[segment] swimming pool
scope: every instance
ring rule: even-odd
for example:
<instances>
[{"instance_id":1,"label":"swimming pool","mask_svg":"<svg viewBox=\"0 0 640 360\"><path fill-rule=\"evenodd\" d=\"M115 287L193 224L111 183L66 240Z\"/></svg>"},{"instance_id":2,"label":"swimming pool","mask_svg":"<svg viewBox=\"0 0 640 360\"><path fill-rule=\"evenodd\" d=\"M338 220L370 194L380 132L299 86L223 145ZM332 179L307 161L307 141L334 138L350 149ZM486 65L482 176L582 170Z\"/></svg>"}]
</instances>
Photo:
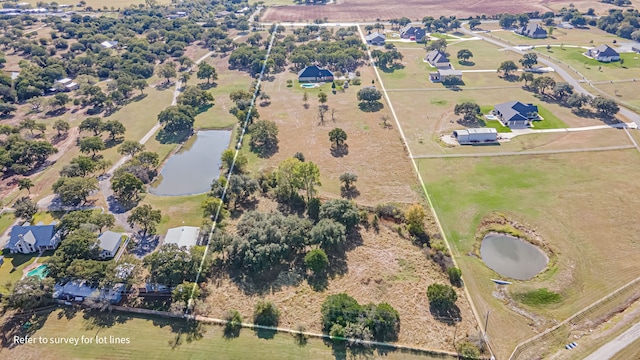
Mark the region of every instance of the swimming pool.
<instances>
[{"instance_id":1,"label":"swimming pool","mask_svg":"<svg viewBox=\"0 0 640 360\"><path fill-rule=\"evenodd\" d=\"M42 279L45 277L46 277L47 271L47 266L45 265L40 265L40 266L32 270L27 273L27 276L36 276Z\"/></svg>"},{"instance_id":2,"label":"swimming pool","mask_svg":"<svg viewBox=\"0 0 640 360\"><path fill-rule=\"evenodd\" d=\"M316 84L304 83L306 84L301 84L301 87L304 88L315 88L316 86Z\"/></svg>"}]
</instances>

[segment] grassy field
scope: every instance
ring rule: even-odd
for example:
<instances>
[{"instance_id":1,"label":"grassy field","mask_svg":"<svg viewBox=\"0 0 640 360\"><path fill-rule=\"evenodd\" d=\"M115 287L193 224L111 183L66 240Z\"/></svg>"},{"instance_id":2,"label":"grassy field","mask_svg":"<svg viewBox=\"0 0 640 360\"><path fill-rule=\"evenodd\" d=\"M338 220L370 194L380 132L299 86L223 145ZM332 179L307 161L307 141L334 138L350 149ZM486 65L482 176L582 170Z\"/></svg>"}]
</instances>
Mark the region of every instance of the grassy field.
<instances>
[{"instance_id":1,"label":"grassy field","mask_svg":"<svg viewBox=\"0 0 640 360\"><path fill-rule=\"evenodd\" d=\"M638 90L637 90L639 83L631 81L632 82L604 83L599 83L595 85L598 89L617 98L620 101L634 107L636 111L640 111L640 98L638 95Z\"/></svg>"},{"instance_id":2,"label":"grassy field","mask_svg":"<svg viewBox=\"0 0 640 360\"><path fill-rule=\"evenodd\" d=\"M604 63L584 56L585 49L579 48L572 48L566 47L562 49L555 47L549 51L544 48L535 48L541 54L556 59L580 72L583 76L592 81L600 81L621 80L638 78L638 71L640 68L640 59L638 54L628 53L622 53L621 58L623 62L616 62Z\"/></svg>"},{"instance_id":3,"label":"grassy field","mask_svg":"<svg viewBox=\"0 0 640 360\"><path fill-rule=\"evenodd\" d=\"M190 326L181 320L115 313L110 316L104 314L96 320L81 312L73 314L69 320L63 310L55 310L45 320L43 327L34 332L33 336L79 338L83 336L90 338L107 337L107 344L80 344L76 346L70 344L50 345L32 344L0 349L0 355L4 358L36 358L45 360L66 358L119 359L164 359L168 357L175 359L241 359L258 358L267 360L274 359L344 359L353 357L339 348L333 349L318 339L309 339L306 345L298 346L291 335L280 334L267 338L261 338L251 330L242 329L239 337L230 339L223 337L223 327L210 325ZM367 359L382 358L390 360L426 360L442 358L396 351L378 351L372 348ZM124 338L130 340L130 344L109 344L111 337Z\"/></svg>"},{"instance_id":4,"label":"grassy field","mask_svg":"<svg viewBox=\"0 0 640 360\"><path fill-rule=\"evenodd\" d=\"M0 294L8 294L13 285L17 281L21 279L23 275L23 269L27 266L31 264L36 257L37 253L32 254L8 254L4 255L4 261L2 265L0 265Z\"/></svg>"},{"instance_id":5,"label":"grassy field","mask_svg":"<svg viewBox=\"0 0 640 360\"><path fill-rule=\"evenodd\" d=\"M164 235L169 228L180 226L199 226L202 224L203 214L200 206L207 194L190 196L158 196L151 194L145 194L140 204L149 204L155 209L160 209L162 212L162 219L160 223L157 227L157 234Z\"/></svg>"},{"instance_id":6,"label":"grassy field","mask_svg":"<svg viewBox=\"0 0 640 360\"><path fill-rule=\"evenodd\" d=\"M537 156L465 159L419 160L420 168L446 232L466 276L466 283L480 313L491 310L488 334L493 339L499 355L507 355L516 343L551 325L553 321L560 321L637 276L640 265L627 259L640 255L640 244L634 234L640 230L640 224L626 221L622 227L618 218L634 212L640 201L626 194L640 190L636 181L638 164L640 160L636 149L623 151ZM542 324L535 330L531 320L511 312L503 303L492 295L495 288L489 279L498 276L485 266L480 259L464 255L472 250L476 230L482 219L493 212L506 213L510 217L536 231L545 241L558 257L557 264L548 271L528 282L517 282L509 288L512 293L525 292L540 288L559 293L562 301L541 309L521 305ZM615 245L602 239L615 239ZM608 174L617 174L614 179Z\"/></svg>"},{"instance_id":7,"label":"grassy field","mask_svg":"<svg viewBox=\"0 0 640 360\"><path fill-rule=\"evenodd\" d=\"M4 233L11 225L15 220L16 219L13 213L4 213L0 215L0 234Z\"/></svg>"},{"instance_id":8,"label":"grassy field","mask_svg":"<svg viewBox=\"0 0 640 360\"><path fill-rule=\"evenodd\" d=\"M535 129L541 129L568 128L567 124L558 118L551 112L546 108L538 104L538 114L545 120L539 121L535 121L534 124Z\"/></svg>"},{"instance_id":9,"label":"grassy field","mask_svg":"<svg viewBox=\"0 0 640 360\"><path fill-rule=\"evenodd\" d=\"M612 44L613 40L620 42L629 41L628 39L624 39L608 33L595 27L591 27L588 29L564 29L555 27L550 36L544 39L534 39L516 34L512 31L504 30L491 32L491 35L508 41L516 45L547 45L545 44L560 45L596 46L602 43ZM498 24L483 24L478 28L487 29L499 29ZM542 26L548 31L550 27Z\"/></svg>"}]
</instances>

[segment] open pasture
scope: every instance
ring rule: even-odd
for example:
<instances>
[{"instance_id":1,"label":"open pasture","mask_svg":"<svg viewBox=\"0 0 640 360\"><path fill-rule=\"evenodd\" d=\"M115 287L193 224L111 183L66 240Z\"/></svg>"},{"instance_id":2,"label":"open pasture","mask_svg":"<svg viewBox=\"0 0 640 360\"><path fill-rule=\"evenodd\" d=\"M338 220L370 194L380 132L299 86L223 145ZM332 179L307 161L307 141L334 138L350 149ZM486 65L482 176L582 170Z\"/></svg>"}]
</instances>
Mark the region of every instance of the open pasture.
<instances>
[{"instance_id":1,"label":"open pasture","mask_svg":"<svg viewBox=\"0 0 640 360\"><path fill-rule=\"evenodd\" d=\"M640 256L640 243L635 235L640 231L638 222L624 220L633 215L640 204L638 198L628 195L640 190L636 181L639 158L636 148L631 150L533 156L521 156L473 159L441 159L419 160L421 172L447 235L462 268L466 283L480 314L491 310L488 332L500 356L508 355L516 343L553 324L562 320L636 277L640 272L640 265L630 259ZM544 307L531 308L518 305L531 315L526 317L510 310L492 294L496 287L489 279L499 276L484 265L480 259L467 255L473 248L476 231L483 218L494 212L502 213L535 231L549 246L557 257L555 265L532 280L525 282L516 281L508 290L512 294L525 290L545 287L561 295L560 303Z\"/></svg>"}]
</instances>

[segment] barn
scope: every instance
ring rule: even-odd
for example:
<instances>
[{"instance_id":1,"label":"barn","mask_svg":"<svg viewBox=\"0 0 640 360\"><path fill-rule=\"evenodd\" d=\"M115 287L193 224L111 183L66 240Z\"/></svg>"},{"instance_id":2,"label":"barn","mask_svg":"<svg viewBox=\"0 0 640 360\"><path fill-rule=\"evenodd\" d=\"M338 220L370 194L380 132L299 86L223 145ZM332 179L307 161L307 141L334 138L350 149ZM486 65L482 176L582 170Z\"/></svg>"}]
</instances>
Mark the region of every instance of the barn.
<instances>
[{"instance_id":1,"label":"barn","mask_svg":"<svg viewBox=\"0 0 640 360\"><path fill-rule=\"evenodd\" d=\"M497 130L493 128L473 128L475 129L457 130L453 132L453 136L457 139L460 144L473 144L480 143L493 142L497 141Z\"/></svg>"}]
</instances>

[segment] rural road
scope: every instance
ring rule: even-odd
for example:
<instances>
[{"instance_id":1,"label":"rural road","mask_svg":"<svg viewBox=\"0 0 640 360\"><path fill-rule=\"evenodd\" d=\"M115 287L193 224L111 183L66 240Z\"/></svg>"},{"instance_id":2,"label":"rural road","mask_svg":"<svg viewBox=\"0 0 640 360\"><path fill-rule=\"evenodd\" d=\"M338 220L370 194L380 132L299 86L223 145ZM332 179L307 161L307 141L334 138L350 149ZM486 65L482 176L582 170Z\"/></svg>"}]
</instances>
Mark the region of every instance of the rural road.
<instances>
[{"instance_id":1,"label":"rural road","mask_svg":"<svg viewBox=\"0 0 640 360\"><path fill-rule=\"evenodd\" d=\"M576 92L592 97L594 96L590 92L583 88L579 81L574 78L564 69L554 62L543 57L538 57L538 62L550 67L564 79L568 83L573 86ZM489 37L482 33L475 33L466 28L467 23L463 23L461 27L461 31L472 36L479 37L488 42L503 48L509 49L517 53L522 55L526 52L506 43L491 37ZM619 113L640 126L640 115L624 107L620 106L620 110Z\"/></svg>"},{"instance_id":2,"label":"rural road","mask_svg":"<svg viewBox=\"0 0 640 360\"><path fill-rule=\"evenodd\" d=\"M548 150L518 151L520 152L505 152L483 153L474 153L452 154L440 154L418 155L411 157L415 159L450 158L480 157L514 156L519 155L540 155L549 154L572 153L586 152L605 151L623 150L630 149L634 149L635 145L619 145L621 146L598 147L579 149L570 149Z\"/></svg>"},{"instance_id":3,"label":"rural road","mask_svg":"<svg viewBox=\"0 0 640 360\"><path fill-rule=\"evenodd\" d=\"M611 358L617 353L623 349L628 346L636 340L640 338L640 323L636 323L636 324L614 339L608 343L604 345L583 360L606 360Z\"/></svg>"}]
</instances>

